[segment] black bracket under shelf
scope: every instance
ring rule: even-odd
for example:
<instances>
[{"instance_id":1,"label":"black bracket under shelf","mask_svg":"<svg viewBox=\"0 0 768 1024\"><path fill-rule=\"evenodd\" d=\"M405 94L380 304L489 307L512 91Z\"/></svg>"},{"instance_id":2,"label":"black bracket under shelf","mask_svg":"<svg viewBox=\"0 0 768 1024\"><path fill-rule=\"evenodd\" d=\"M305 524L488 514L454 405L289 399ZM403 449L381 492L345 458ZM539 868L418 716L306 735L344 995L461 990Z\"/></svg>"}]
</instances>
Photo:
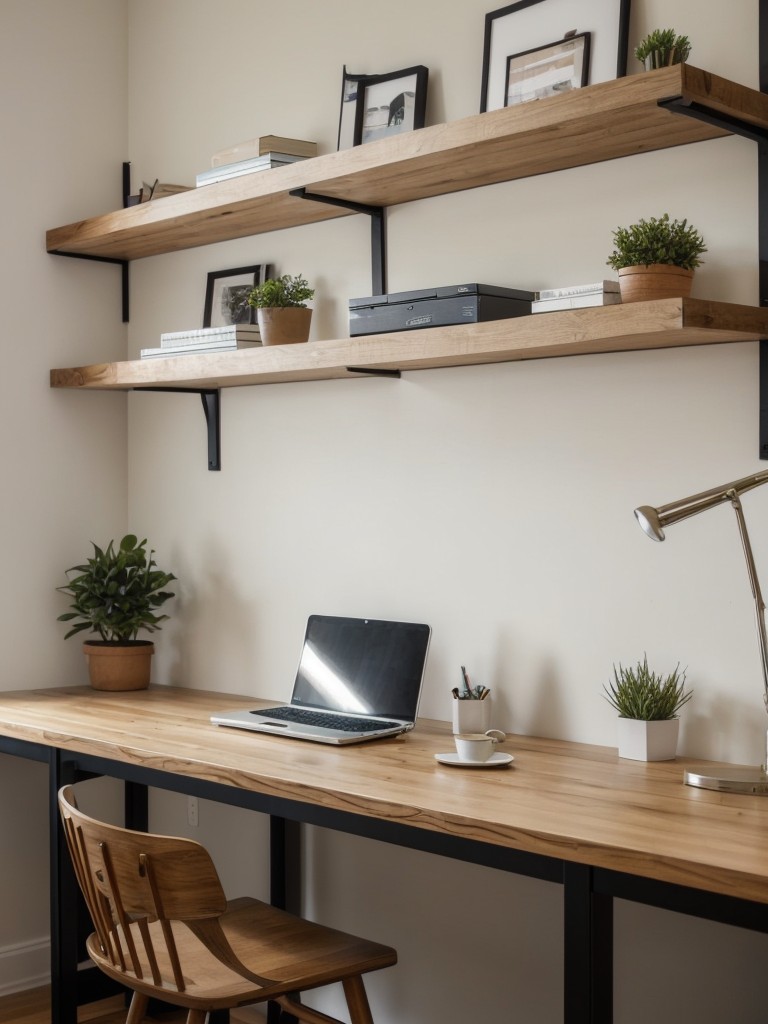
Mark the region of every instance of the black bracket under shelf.
<instances>
[{"instance_id":1,"label":"black bracket under shelf","mask_svg":"<svg viewBox=\"0 0 768 1024\"><path fill-rule=\"evenodd\" d=\"M342 199L309 192L304 186L290 191L290 195L296 197L339 207L370 216L371 222L372 295L386 295L386 224L385 215L386 211L384 207L362 204Z\"/></svg>"},{"instance_id":2,"label":"black bracket under shelf","mask_svg":"<svg viewBox=\"0 0 768 1024\"><path fill-rule=\"evenodd\" d=\"M207 427L208 471L220 471L221 467L220 393L220 389L199 389L168 386L170 387L133 387L133 391L172 393L197 394L201 397Z\"/></svg>"}]
</instances>

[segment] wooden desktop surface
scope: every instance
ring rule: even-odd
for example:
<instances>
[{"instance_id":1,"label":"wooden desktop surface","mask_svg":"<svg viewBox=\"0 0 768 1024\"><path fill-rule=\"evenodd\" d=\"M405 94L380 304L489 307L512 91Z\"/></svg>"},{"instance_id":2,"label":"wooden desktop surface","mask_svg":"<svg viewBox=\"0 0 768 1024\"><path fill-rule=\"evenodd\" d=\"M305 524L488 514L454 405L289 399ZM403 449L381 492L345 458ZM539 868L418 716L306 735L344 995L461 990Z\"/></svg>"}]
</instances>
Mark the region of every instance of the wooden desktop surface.
<instances>
[{"instance_id":1,"label":"wooden desktop surface","mask_svg":"<svg viewBox=\"0 0 768 1024\"><path fill-rule=\"evenodd\" d=\"M259 706L254 698L155 685L146 691L112 694L81 687L0 693L0 735L220 783L261 793L543 855L761 902L768 903L768 798L711 792L683 785L683 768L699 762L688 759L652 764L619 760L615 748L512 735L501 748L516 758L510 768L464 769L439 765L433 754L454 749L449 724L420 719L415 730L399 737L340 748L214 726L208 720L212 711Z\"/></svg>"}]
</instances>

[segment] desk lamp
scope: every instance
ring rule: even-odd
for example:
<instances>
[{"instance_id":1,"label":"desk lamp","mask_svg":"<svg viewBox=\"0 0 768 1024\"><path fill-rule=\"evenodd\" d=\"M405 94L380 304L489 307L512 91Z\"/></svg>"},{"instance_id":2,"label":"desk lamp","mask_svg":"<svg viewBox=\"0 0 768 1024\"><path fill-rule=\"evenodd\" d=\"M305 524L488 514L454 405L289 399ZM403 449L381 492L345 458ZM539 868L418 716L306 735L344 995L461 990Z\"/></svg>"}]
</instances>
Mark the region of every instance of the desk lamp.
<instances>
[{"instance_id":1,"label":"desk lamp","mask_svg":"<svg viewBox=\"0 0 768 1024\"><path fill-rule=\"evenodd\" d=\"M756 611L757 630L764 686L764 702L768 711L768 644L766 640L765 609L740 498L745 492L768 482L768 470L658 507L642 506L636 509L634 514L643 530L650 538L660 542L665 539L665 528L692 516L726 502L730 502L736 515ZM741 793L768 795L768 739L767 735L766 763L756 768L733 768L714 776L705 768L686 770L684 780L686 784L702 788Z\"/></svg>"}]
</instances>

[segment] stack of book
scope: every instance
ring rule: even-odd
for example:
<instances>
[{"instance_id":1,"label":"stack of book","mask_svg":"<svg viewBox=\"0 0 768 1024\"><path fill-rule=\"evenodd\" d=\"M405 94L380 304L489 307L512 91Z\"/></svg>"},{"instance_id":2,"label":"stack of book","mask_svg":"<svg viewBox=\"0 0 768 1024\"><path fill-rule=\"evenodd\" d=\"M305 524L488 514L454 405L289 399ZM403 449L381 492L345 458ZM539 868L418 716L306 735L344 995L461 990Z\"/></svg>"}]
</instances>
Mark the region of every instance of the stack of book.
<instances>
[{"instance_id":1,"label":"stack of book","mask_svg":"<svg viewBox=\"0 0 768 1024\"><path fill-rule=\"evenodd\" d=\"M196 187L225 180L242 175L285 165L317 155L317 143L269 135L222 150L213 156L211 170L202 172L196 176Z\"/></svg>"},{"instance_id":2,"label":"stack of book","mask_svg":"<svg viewBox=\"0 0 768 1024\"><path fill-rule=\"evenodd\" d=\"M537 298L532 302L531 313L615 304L621 302L618 281L606 280L592 284L568 286L560 288L547 289L537 292Z\"/></svg>"},{"instance_id":3,"label":"stack of book","mask_svg":"<svg viewBox=\"0 0 768 1024\"><path fill-rule=\"evenodd\" d=\"M141 350L141 359L158 358L206 353L222 353L250 347L261 344L258 324L234 324L215 327L165 333L161 334L161 347L147 348Z\"/></svg>"}]
</instances>

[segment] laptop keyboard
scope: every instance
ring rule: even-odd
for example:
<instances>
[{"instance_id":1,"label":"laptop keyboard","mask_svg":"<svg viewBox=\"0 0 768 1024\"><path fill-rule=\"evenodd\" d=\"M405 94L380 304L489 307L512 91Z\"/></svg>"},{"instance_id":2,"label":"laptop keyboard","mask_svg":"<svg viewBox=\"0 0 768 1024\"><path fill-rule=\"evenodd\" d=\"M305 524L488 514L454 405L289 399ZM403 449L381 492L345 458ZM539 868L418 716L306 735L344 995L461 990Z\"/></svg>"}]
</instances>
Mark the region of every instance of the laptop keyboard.
<instances>
[{"instance_id":1,"label":"laptop keyboard","mask_svg":"<svg viewBox=\"0 0 768 1024\"><path fill-rule=\"evenodd\" d=\"M269 719L287 721L307 725L334 729L346 732L370 732L392 727L393 722L384 720L368 719L349 717L290 706L286 706L254 711L252 713Z\"/></svg>"}]
</instances>

